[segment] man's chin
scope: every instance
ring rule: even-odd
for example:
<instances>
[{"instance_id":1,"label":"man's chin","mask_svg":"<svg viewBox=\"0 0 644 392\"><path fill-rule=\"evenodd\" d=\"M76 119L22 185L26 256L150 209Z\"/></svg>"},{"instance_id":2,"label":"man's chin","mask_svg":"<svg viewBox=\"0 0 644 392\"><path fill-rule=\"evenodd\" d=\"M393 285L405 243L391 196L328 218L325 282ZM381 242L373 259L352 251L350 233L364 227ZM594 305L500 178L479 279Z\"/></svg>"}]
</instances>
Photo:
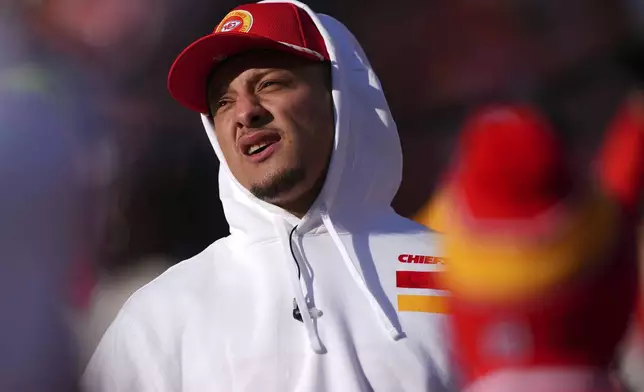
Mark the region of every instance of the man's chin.
<instances>
[{"instance_id":1,"label":"man's chin","mask_svg":"<svg viewBox=\"0 0 644 392\"><path fill-rule=\"evenodd\" d=\"M255 197L268 203L280 205L292 198L305 179L305 171L300 168L296 168L286 170L270 176L261 182L251 186L250 191Z\"/></svg>"}]
</instances>

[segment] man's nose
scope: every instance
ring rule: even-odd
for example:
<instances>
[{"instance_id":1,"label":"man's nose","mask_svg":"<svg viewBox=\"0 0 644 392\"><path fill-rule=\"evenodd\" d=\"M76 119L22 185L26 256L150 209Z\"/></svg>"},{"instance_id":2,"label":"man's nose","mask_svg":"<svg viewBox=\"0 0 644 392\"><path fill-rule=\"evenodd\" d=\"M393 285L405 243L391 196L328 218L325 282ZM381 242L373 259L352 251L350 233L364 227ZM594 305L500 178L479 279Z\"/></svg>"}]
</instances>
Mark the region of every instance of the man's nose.
<instances>
[{"instance_id":1,"label":"man's nose","mask_svg":"<svg viewBox=\"0 0 644 392\"><path fill-rule=\"evenodd\" d=\"M238 127L253 128L259 128L270 122L270 114L257 98L256 96L248 94L250 95L238 96L236 104L236 118Z\"/></svg>"}]
</instances>

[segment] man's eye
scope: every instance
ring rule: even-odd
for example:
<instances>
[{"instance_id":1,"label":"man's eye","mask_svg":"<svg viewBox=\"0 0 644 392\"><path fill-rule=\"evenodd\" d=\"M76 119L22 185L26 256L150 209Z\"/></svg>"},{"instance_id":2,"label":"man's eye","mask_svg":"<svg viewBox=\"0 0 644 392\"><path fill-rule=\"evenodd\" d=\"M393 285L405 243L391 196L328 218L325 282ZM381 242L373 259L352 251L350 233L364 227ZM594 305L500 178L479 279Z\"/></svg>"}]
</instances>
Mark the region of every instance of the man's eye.
<instances>
[{"instance_id":1,"label":"man's eye","mask_svg":"<svg viewBox=\"0 0 644 392\"><path fill-rule=\"evenodd\" d=\"M227 107L230 105L231 101L229 98L222 98L220 99L212 102L211 105L211 110L213 117L213 118L222 111L227 110Z\"/></svg>"},{"instance_id":2,"label":"man's eye","mask_svg":"<svg viewBox=\"0 0 644 392\"><path fill-rule=\"evenodd\" d=\"M216 108L219 109L223 108L224 107L230 103L230 100L228 99L220 99L216 104Z\"/></svg>"},{"instance_id":3,"label":"man's eye","mask_svg":"<svg viewBox=\"0 0 644 392\"><path fill-rule=\"evenodd\" d=\"M275 87L279 85L280 83L279 81L275 80L269 80L262 82L259 87L259 90L263 90L263 89L271 87Z\"/></svg>"}]
</instances>

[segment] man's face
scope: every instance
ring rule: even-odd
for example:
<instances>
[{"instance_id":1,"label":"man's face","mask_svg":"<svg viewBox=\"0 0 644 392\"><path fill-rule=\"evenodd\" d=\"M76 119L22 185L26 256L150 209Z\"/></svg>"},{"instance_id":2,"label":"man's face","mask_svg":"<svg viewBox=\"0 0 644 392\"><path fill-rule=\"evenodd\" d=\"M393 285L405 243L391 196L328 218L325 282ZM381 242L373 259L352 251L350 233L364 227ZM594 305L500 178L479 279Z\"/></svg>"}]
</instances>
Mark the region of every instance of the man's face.
<instances>
[{"instance_id":1,"label":"man's face","mask_svg":"<svg viewBox=\"0 0 644 392\"><path fill-rule=\"evenodd\" d=\"M317 196L324 181L334 138L334 122L328 65L309 62L297 57L274 51L256 51L234 57L219 66L214 73L208 88L209 103L216 135L225 159L234 177L257 197L300 216L304 215Z\"/></svg>"}]
</instances>

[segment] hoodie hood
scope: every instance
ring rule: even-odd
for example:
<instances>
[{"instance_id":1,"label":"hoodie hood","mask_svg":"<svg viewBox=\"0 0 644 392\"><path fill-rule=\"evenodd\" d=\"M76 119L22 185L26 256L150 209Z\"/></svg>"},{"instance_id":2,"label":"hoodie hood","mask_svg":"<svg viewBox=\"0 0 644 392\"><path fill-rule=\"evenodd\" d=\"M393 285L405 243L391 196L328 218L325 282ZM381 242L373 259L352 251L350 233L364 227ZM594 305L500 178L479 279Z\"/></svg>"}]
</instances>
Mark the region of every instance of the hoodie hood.
<instances>
[{"instance_id":1,"label":"hoodie hood","mask_svg":"<svg viewBox=\"0 0 644 392\"><path fill-rule=\"evenodd\" d=\"M211 124L207 117L202 116L202 121L220 162L219 179L220 197L230 229L232 241L243 245L270 240L276 237L274 226L276 219L288 222L290 226L298 225L298 233L325 231L322 221L322 214L330 215L338 231L343 231L344 223L350 215L374 209L388 209L400 185L402 170L402 153L396 126L393 120L380 83L363 50L351 32L337 20L329 16L315 13L306 5L293 0L271 1L264 2L282 2L294 4L309 14L323 37L330 57L332 72L332 94L335 117L335 135L331 159L324 186L316 201L305 216L301 219L278 207L257 199L233 177L224 158Z\"/></svg>"}]
</instances>

